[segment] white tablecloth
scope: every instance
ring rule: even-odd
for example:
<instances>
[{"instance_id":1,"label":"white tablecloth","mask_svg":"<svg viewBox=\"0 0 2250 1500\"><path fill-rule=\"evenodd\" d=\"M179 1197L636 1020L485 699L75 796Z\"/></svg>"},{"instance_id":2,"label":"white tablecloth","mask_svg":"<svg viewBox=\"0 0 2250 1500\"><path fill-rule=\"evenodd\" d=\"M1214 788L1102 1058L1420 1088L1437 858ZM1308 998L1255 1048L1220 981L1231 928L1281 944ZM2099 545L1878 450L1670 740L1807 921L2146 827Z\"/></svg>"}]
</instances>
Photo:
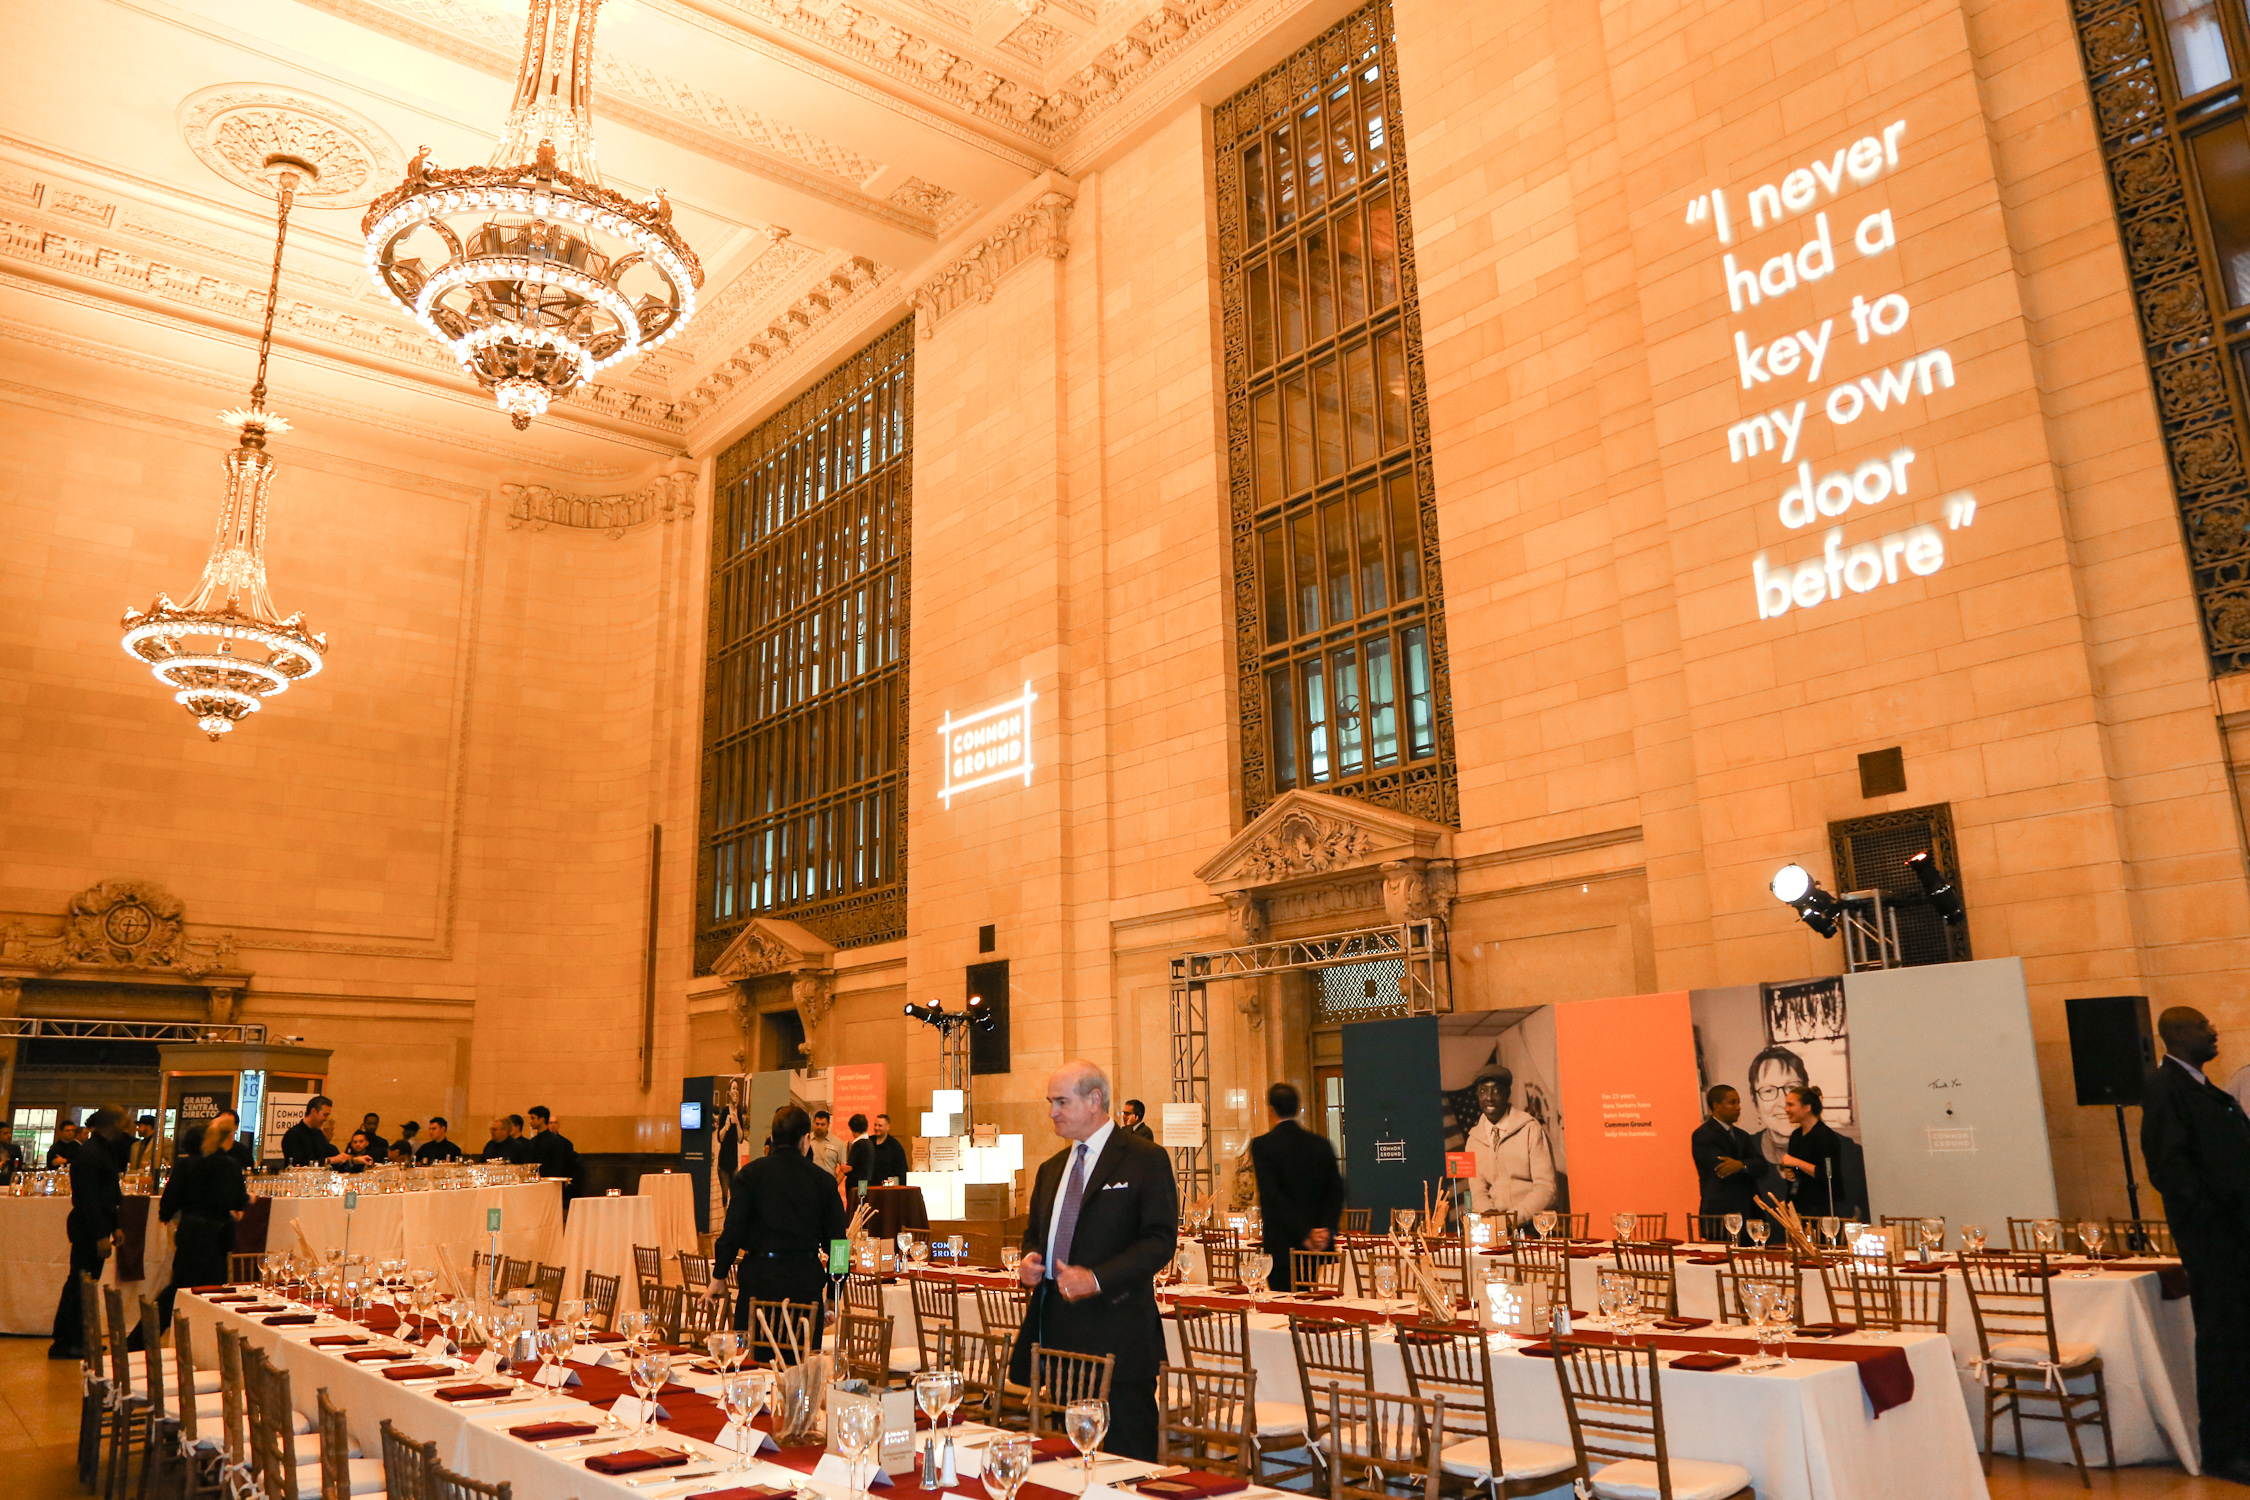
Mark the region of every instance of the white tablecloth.
<instances>
[{"instance_id":1,"label":"white tablecloth","mask_svg":"<svg viewBox=\"0 0 2250 1500\"><path fill-rule=\"evenodd\" d=\"M65 1226L70 1208L69 1198L0 1195L0 1334L49 1335L69 1264L69 1245ZM157 1293L169 1280L173 1244L169 1227L158 1221L151 1205L145 1240L142 1281L125 1284L128 1322L138 1322L138 1297ZM103 1285L117 1285L117 1257L113 1251L104 1266Z\"/></svg>"},{"instance_id":2,"label":"white tablecloth","mask_svg":"<svg viewBox=\"0 0 2250 1500\"><path fill-rule=\"evenodd\" d=\"M2062 1341L2094 1343L2101 1353L2119 1464L2179 1462L2192 1474L2200 1471L2193 1363L2194 1339L2189 1300L2164 1300L2158 1276L2151 1270L2105 1271L2089 1279L2060 1274L2050 1282L2058 1336ZM1979 1354L1973 1312L1961 1276L1948 1271L1948 1334L1962 1394L1981 1440L1981 1391L1969 1367ZM1718 1312L1717 1277L1723 1268L1682 1262L1675 1267L1681 1314L1711 1318ZM2030 1457L2071 1462L2068 1436L2059 1423L2030 1423L2025 1429ZM1597 1270L1612 1263L1606 1258L1571 1261L1574 1305L1593 1309ZM1829 1315L1818 1271L1801 1273L1801 1319L1825 1319ZM2013 1438L2004 1421L1995 1428L1996 1451L2013 1452ZM2091 1461L2100 1462L2100 1435L2081 1435Z\"/></svg>"},{"instance_id":3,"label":"white tablecloth","mask_svg":"<svg viewBox=\"0 0 2250 1500\"><path fill-rule=\"evenodd\" d=\"M617 1312L634 1311L640 1307L632 1246L654 1243L655 1202L647 1196L581 1197L570 1205L561 1254L565 1268L565 1297L581 1297L586 1272L620 1277Z\"/></svg>"},{"instance_id":4,"label":"white tablecloth","mask_svg":"<svg viewBox=\"0 0 2250 1500\"><path fill-rule=\"evenodd\" d=\"M653 1238L638 1241L643 1244L655 1243L662 1252L665 1281L670 1284L681 1279L677 1257L682 1252L697 1254L700 1242L695 1225L691 1178L686 1174L677 1172L643 1173L638 1181L636 1192L651 1201L654 1209Z\"/></svg>"},{"instance_id":5,"label":"white tablecloth","mask_svg":"<svg viewBox=\"0 0 2250 1500\"><path fill-rule=\"evenodd\" d=\"M416 1267L446 1267L465 1280L474 1254L492 1250L492 1236L487 1232L488 1210L498 1207L503 1215L498 1249L507 1256L554 1264L562 1252L562 1182L552 1179L504 1186L361 1195L348 1215L341 1196L274 1199L266 1244L269 1250L299 1249L293 1226L300 1227L315 1251L346 1246L347 1227L351 1253L377 1259L403 1257Z\"/></svg>"}]
</instances>

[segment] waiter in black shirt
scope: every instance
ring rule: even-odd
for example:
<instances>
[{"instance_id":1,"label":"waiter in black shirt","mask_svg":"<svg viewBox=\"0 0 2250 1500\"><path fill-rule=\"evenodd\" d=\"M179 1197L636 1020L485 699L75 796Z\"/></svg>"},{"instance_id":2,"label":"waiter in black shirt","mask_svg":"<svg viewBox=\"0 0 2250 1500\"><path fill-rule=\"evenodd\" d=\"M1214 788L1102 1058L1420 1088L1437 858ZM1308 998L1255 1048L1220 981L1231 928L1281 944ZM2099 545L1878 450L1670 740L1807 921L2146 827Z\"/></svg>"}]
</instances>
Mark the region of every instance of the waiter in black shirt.
<instances>
[{"instance_id":1,"label":"waiter in black shirt","mask_svg":"<svg viewBox=\"0 0 2250 1500\"><path fill-rule=\"evenodd\" d=\"M378 1163L389 1159L389 1141L379 1132L380 1117L377 1112L369 1111L364 1114L360 1132L366 1136L369 1149L367 1154Z\"/></svg>"},{"instance_id":2,"label":"waiter in black shirt","mask_svg":"<svg viewBox=\"0 0 2250 1500\"><path fill-rule=\"evenodd\" d=\"M58 1125L56 1135L46 1154L44 1166L48 1171L74 1164L80 1147L79 1128L76 1124L65 1121Z\"/></svg>"},{"instance_id":3,"label":"waiter in black shirt","mask_svg":"<svg viewBox=\"0 0 2250 1500\"><path fill-rule=\"evenodd\" d=\"M12 1184L18 1172L22 1171L23 1155L21 1147L14 1141L12 1121L0 1120L0 1186Z\"/></svg>"},{"instance_id":4,"label":"waiter in black shirt","mask_svg":"<svg viewBox=\"0 0 2250 1500\"><path fill-rule=\"evenodd\" d=\"M533 1132L527 1143L532 1160L538 1165L543 1178L563 1179L566 1199L578 1169L578 1160L573 1143L553 1126L551 1112L546 1106L535 1106L529 1111Z\"/></svg>"},{"instance_id":5,"label":"waiter in black shirt","mask_svg":"<svg viewBox=\"0 0 2250 1500\"><path fill-rule=\"evenodd\" d=\"M1761 1217L1755 1201L1758 1168L1764 1164L1756 1139L1737 1125L1743 1107L1739 1092L1727 1084L1712 1085L1705 1097L1710 1116L1691 1134L1691 1153L1699 1180L1699 1216L1743 1215L1746 1220Z\"/></svg>"},{"instance_id":6,"label":"waiter in black shirt","mask_svg":"<svg viewBox=\"0 0 2250 1500\"><path fill-rule=\"evenodd\" d=\"M72 1206L65 1224L70 1247L69 1271L62 1289L53 1325L49 1359L82 1359L88 1330L83 1329L80 1277L99 1278L118 1228L122 1202L120 1179L126 1148L119 1111L105 1107L96 1110L87 1122L88 1138L81 1143L72 1164Z\"/></svg>"},{"instance_id":7,"label":"waiter in black shirt","mask_svg":"<svg viewBox=\"0 0 2250 1500\"><path fill-rule=\"evenodd\" d=\"M423 1165L452 1162L460 1159L463 1154L459 1146L448 1139L449 1124L444 1117L433 1116L428 1123L430 1138L419 1146L414 1153L417 1161Z\"/></svg>"},{"instance_id":8,"label":"waiter in black shirt","mask_svg":"<svg viewBox=\"0 0 2250 1500\"><path fill-rule=\"evenodd\" d=\"M291 1167L324 1165L345 1155L329 1139L324 1130L333 1106L333 1100L324 1095L316 1095L307 1102L302 1119L285 1133L282 1145L284 1164Z\"/></svg>"},{"instance_id":9,"label":"waiter in black shirt","mask_svg":"<svg viewBox=\"0 0 2250 1500\"><path fill-rule=\"evenodd\" d=\"M848 1155L849 1188L853 1202L857 1203L866 1187L883 1184L894 1179L902 1181L910 1169L910 1161L904 1146L889 1133L890 1119L886 1113L875 1116L871 1134L853 1143Z\"/></svg>"},{"instance_id":10,"label":"waiter in black shirt","mask_svg":"<svg viewBox=\"0 0 2250 1500\"><path fill-rule=\"evenodd\" d=\"M708 1296L717 1296L738 1255L743 1261L733 1319L735 1329L748 1331L752 1300L814 1304L815 1310L809 1321L812 1348L821 1346L821 1319L817 1309L828 1283L826 1252L847 1234L847 1217L832 1180L809 1156L810 1116L799 1106L785 1106L774 1113L767 1153L742 1168L735 1178L723 1229L716 1243Z\"/></svg>"}]
</instances>

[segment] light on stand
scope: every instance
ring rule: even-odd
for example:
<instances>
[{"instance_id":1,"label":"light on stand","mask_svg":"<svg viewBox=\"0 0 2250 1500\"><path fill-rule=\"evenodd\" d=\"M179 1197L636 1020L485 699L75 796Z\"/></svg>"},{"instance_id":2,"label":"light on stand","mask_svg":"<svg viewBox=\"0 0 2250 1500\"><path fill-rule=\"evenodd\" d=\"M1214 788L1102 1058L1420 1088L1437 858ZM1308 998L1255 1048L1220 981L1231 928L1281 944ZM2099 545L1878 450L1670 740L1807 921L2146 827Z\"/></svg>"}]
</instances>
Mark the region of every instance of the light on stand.
<instances>
[{"instance_id":1,"label":"light on stand","mask_svg":"<svg viewBox=\"0 0 2250 1500\"><path fill-rule=\"evenodd\" d=\"M1924 850L1908 858L1904 864L1914 873L1932 907L1946 924L1957 926L1965 922L1965 903L1958 887L1940 868L1930 850Z\"/></svg>"},{"instance_id":2,"label":"light on stand","mask_svg":"<svg viewBox=\"0 0 2250 1500\"><path fill-rule=\"evenodd\" d=\"M1835 938L1839 929L1838 915L1841 905L1837 897L1827 891L1800 865L1792 863L1778 871L1769 886L1775 897L1794 909L1805 924L1824 937Z\"/></svg>"}]
</instances>

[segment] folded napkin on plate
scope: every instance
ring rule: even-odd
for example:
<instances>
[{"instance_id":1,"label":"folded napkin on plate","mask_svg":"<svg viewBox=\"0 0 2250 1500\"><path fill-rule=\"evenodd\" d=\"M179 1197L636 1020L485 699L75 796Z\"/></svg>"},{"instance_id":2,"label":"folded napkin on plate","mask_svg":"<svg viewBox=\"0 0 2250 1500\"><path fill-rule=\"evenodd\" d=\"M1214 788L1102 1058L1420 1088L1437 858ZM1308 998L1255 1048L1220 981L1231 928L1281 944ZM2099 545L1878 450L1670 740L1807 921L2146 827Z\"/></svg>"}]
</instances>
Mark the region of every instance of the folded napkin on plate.
<instances>
[{"instance_id":1,"label":"folded napkin on plate","mask_svg":"<svg viewBox=\"0 0 2250 1500\"><path fill-rule=\"evenodd\" d=\"M287 1309L284 1304L258 1303L250 1299L242 1299L247 1304L234 1307L230 1310L246 1315L283 1312Z\"/></svg>"},{"instance_id":2,"label":"folded napkin on plate","mask_svg":"<svg viewBox=\"0 0 2250 1500\"><path fill-rule=\"evenodd\" d=\"M779 1500L794 1493L789 1490L763 1486L740 1486L726 1489L698 1492L686 1496L684 1500Z\"/></svg>"},{"instance_id":3,"label":"folded napkin on plate","mask_svg":"<svg viewBox=\"0 0 2250 1500\"><path fill-rule=\"evenodd\" d=\"M1741 1358L1737 1355L1715 1352L1690 1352L1669 1362L1669 1368L1696 1371L1712 1371L1725 1369L1741 1364Z\"/></svg>"},{"instance_id":4,"label":"folded napkin on plate","mask_svg":"<svg viewBox=\"0 0 2250 1500\"><path fill-rule=\"evenodd\" d=\"M1520 1354L1533 1357L1548 1358L1554 1357L1555 1351L1551 1343L1544 1341L1540 1341L1520 1346L1517 1351Z\"/></svg>"},{"instance_id":5,"label":"folded napkin on plate","mask_svg":"<svg viewBox=\"0 0 2250 1500\"><path fill-rule=\"evenodd\" d=\"M1078 1448L1066 1437L1051 1437L1036 1441L1032 1446L1035 1459L1043 1460L1066 1456L1074 1458L1078 1456Z\"/></svg>"},{"instance_id":6,"label":"folded napkin on plate","mask_svg":"<svg viewBox=\"0 0 2250 1500\"><path fill-rule=\"evenodd\" d=\"M385 1368L380 1372L386 1379L397 1381L440 1378L458 1373L450 1367L420 1363Z\"/></svg>"},{"instance_id":7,"label":"folded napkin on plate","mask_svg":"<svg viewBox=\"0 0 2250 1500\"><path fill-rule=\"evenodd\" d=\"M510 1427L506 1430L512 1435L527 1442L539 1442L563 1439L591 1434L600 1430L598 1424L566 1421L550 1421Z\"/></svg>"},{"instance_id":8,"label":"folded napkin on plate","mask_svg":"<svg viewBox=\"0 0 2250 1500\"><path fill-rule=\"evenodd\" d=\"M516 1389L512 1385L475 1383L437 1388L432 1392L440 1399L449 1402L457 1402L488 1399L511 1394Z\"/></svg>"},{"instance_id":9,"label":"folded napkin on plate","mask_svg":"<svg viewBox=\"0 0 2250 1500\"><path fill-rule=\"evenodd\" d=\"M318 1315L311 1313L280 1313L275 1315L265 1316L260 1319L262 1325L274 1327L310 1325L319 1321Z\"/></svg>"},{"instance_id":10,"label":"folded napkin on plate","mask_svg":"<svg viewBox=\"0 0 2250 1500\"><path fill-rule=\"evenodd\" d=\"M1190 1470L1184 1473L1143 1480L1134 1487L1142 1494L1157 1497L1161 1500L1205 1500L1209 1497L1231 1494L1247 1488L1249 1481L1241 1476Z\"/></svg>"},{"instance_id":11,"label":"folded napkin on plate","mask_svg":"<svg viewBox=\"0 0 2250 1500\"><path fill-rule=\"evenodd\" d=\"M368 1342L367 1337L344 1334L317 1336L307 1341L312 1347L329 1347L363 1345Z\"/></svg>"},{"instance_id":12,"label":"folded napkin on plate","mask_svg":"<svg viewBox=\"0 0 2250 1500\"><path fill-rule=\"evenodd\" d=\"M233 1293L236 1289L233 1284L221 1284L217 1285L192 1287L188 1289L193 1294L207 1297L215 1293Z\"/></svg>"},{"instance_id":13,"label":"folded napkin on plate","mask_svg":"<svg viewBox=\"0 0 2250 1500\"><path fill-rule=\"evenodd\" d=\"M1295 1294L1300 1300L1313 1301L1337 1299L1341 1296L1340 1291L1329 1289L1300 1291Z\"/></svg>"},{"instance_id":14,"label":"folded napkin on plate","mask_svg":"<svg viewBox=\"0 0 2250 1500\"><path fill-rule=\"evenodd\" d=\"M1837 1337L1859 1331L1857 1325L1839 1322L1815 1322L1796 1325L1794 1331L1797 1336L1812 1338Z\"/></svg>"},{"instance_id":15,"label":"folded napkin on plate","mask_svg":"<svg viewBox=\"0 0 2250 1500\"><path fill-rule=\"evenodd\" d=\"M684 1466L691 1457L686 1450L664 1448L630 1449L612 1453L594 1455L585 1460L585 1467L593 1472L615 1476L662 1468Z\"/></svg>"},{"instance_id":16,"label":"folded napkin on plate","mask_svg":"<svg viewBox=\"0 0 2250 1500\"><path fill-rule=\"evenodd\" d=\"M1660 1329L1671 1331L1686 1331L1710 1326L1712 1322L1710 1318L1692 1317L1670 1317L1657 1320L1655 1326Z\"/></svg>"},{"instance_id":17,"label":"folded napkin on plate","mask_svg":"<svg viewBox=\"0 0 2250 1500\"><path fill-rule=\"evenodd\" d=\"M410 1357L391 1350L370 1349L346 1351L341 1357L356 1364L375 1363L402 1360Z\"/></svg>"},{"instance_id":18,"label":"folded napkin on plate","mask_svg":"<svg viewBox=\"0 0 2250 1500\"><path fill-rule=\"evenodd\" d=\"M1727 1263L1728 1258L1723 1255L1689 1255L1682 1258L1688 1263L1698 1265L1721 1265Z\"/></svg>"},{"instance_id":19,"label":"folded napkin on plate","mask_svg":"<svg viewBox=\"0 0 2250 1500\"><path fill-rule=\"evenodd\" d=\"M1905 1263L1892 1268L1896 1273L1924 1275L1942 1275L1950 1268L1942 1264Z\"/></svg>"}]
</instances>

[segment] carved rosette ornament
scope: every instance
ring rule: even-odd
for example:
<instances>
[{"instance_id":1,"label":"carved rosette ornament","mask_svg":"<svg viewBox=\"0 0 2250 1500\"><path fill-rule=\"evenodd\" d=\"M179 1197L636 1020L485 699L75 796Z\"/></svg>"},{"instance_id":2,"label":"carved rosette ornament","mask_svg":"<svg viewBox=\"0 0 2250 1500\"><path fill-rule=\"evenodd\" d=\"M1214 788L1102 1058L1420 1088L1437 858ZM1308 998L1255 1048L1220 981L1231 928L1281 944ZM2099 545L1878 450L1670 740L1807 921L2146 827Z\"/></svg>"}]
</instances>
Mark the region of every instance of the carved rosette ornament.
<instances>
[{"instance_id":1,"label":"carved rosette ornament","mask_svg":"<svg viewBox=\"0 0 2250 1500\"><path fill-rule=\"evenodd\" d=\"M202 89L185 98L177 110L178 127L188 148L216 173L237 186L269 198L275 194L274 177L266 164L275 154L304 161L318 170L318 178L295 189L296 202L305 207L344 208L364 205L402 172L405 159L401 149L373 121L337 103L295 90L253 83L234 83Z\"/></svg>"}]
</instances>

